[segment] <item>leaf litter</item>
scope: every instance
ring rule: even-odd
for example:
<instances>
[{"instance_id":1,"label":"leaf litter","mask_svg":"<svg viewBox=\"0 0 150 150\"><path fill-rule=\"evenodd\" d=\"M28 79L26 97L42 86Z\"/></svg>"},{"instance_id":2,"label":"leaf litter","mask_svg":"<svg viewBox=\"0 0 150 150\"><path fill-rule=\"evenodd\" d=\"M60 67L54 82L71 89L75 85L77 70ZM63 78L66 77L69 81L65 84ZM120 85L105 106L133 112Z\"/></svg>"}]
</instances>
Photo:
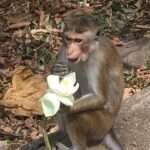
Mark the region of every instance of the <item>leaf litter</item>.
<instances>
[{"instance_id":1,"label":"leaf litter","mask_svg":"<svg viewBox=\"0 0 150 150\"><path fill-rule=\"evenodd\" d=\"M103 24L103 28L106 34L110 36L115 45L123 45L124 41L128 41L142 37L146 37L150 38L150 31L149 33L150 25L149 23L150 19L150 2L148 1L137 0L127 1L125 0L119 1L95 0L80 1L73 2L69 0L56 0L52 2L48 1L27 1L25 0L21 1L15 0L13 1L5 0L0 1L0 100L4 97L6 92L11 85L13 74L15 69L21 66L25 66L31 69L35 74L39 74L45 77L50 73L50 70L60 46L60 40L59 35L61 32L61 27L63 24L62 19L66 12L82 7L86 7L87 11L91 11L95 14L97 14ZM41 116L33 115L29 117L18 116L17 113L13 114L8 111L1 105L0 118L0 140L5 142L1 144L5 149L7 145L12 145L11 149L15 149L19 148L19 145L38 138L42 136L40 129ZM132 95L141 90L141 89L150 85L150 72L149 61L148 63L135 71L128 72L125 76L126 85L125 92L125 97ZM55 123L50 119L46 129L50 133L55 126Z\"/></svg>"}]
</instances>

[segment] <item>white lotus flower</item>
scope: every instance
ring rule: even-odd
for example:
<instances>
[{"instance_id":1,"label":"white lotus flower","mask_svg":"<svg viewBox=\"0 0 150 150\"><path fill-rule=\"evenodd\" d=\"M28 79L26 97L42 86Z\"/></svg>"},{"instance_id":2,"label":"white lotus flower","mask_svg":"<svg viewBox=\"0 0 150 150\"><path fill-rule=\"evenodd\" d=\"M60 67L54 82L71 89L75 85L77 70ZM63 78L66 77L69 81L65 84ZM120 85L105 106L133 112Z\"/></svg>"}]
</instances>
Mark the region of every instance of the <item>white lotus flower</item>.
<instances>
[{"instance_id":1,"label":"white lotus flower","mask_svg":"<svg viewBox=\"0 0 150 150\"><path fill-rule=\"evenodd\" d=\"M48 86L49 88L47 92L41 99L41 100L43 111L46 117L55 115L58 111L60 107L60 103L62 103L67 106L72 106L74 101L73 93L74 94L78 89L80 84L76 83L76 76L74 72L67 75L60 81L60 77L56 75L49 75L47 78Z\"/></svg>"}]
</instances>

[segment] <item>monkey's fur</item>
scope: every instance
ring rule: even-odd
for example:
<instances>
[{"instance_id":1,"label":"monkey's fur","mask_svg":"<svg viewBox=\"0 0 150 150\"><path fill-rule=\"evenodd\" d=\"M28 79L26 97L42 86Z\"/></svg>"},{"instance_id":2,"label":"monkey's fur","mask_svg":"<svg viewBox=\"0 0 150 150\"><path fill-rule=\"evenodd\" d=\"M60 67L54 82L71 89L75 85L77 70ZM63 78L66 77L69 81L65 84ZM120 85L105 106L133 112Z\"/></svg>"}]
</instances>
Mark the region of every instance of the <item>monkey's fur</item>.
<instances>
[{"instance_id":1,"label":"monkey's fur","mask_svg":"<svg viewBox=\"0 0 150 150\"><path fill-rule=\"evenodd\" d=\"M112 129L119 110L120 109L123 92L122 65L119 55L116 50L112 43L105 37L100 34L99 25L96 19L92 16L88 14L81 12L73 12L68 15L64 20L65 24L63 38L64 38L63 47L62 51L66 51L67 55L60 51L58 62L54 66L53 73L61 73L66 71L65 64L61 65L62 59L69 59L66 61L64 61L69 68L74 72L76 72L77 77L77 81L80 85L80 88L77 95L78 95L73 106L67 109L62 109L60 114L63 127L69 136L72 143L72 150L86 150L88 144L93 141L102 141L111 150L121 150L123 149L118 142L114 137L112 133Z\"/></svg>"}]
</instances>

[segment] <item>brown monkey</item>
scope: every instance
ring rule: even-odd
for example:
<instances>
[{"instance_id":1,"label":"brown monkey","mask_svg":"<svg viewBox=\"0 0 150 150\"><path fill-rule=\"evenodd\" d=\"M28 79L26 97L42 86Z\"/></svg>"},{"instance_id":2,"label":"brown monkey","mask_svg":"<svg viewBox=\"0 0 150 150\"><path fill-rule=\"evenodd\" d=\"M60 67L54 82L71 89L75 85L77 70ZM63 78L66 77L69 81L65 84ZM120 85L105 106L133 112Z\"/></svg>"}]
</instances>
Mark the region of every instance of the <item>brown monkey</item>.
<instances>
[{"instance_id":1,"label":"brown monkey","mask_svg":"<svg viewBox=\"0 0 150 150\"><path fill-rule=\"evenodd\" d=\"M96 19L91 15L81 11L79 12L73 12L66 16L64 20L65 25L63 35L63 49L58 56L58 61L54 67L53 72L62 75L68 73L68 66L74 72L76 72L77 80L80 84L80 88L77 95L77 98L74 104L71 108L61 112L63 117L62 123L72 143L73 150L86 150L87 146L87 143L91 143L93 141L102 141L111 150L121 150L123 149L118 142L112 132L113 125L120 107L122 98L123 90L122 70L122 66L120 58L116 50L111 42L105 37L100 34L99 24Z\"/></svg>"}]
</instances>

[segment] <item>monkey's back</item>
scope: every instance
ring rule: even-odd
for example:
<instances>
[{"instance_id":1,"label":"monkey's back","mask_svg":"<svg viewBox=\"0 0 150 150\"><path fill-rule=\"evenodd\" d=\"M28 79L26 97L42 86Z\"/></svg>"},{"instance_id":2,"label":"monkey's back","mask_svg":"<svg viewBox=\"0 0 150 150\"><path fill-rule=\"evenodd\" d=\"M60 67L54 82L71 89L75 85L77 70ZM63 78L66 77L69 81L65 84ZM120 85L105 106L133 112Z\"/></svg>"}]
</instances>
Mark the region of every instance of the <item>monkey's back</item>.
<instances>
[{"instance_id":1,"label":"monkey's back","mask_svg":"<svg viewBox=\"0 0 150 150\"><path fill-rule=\"evenodd\" d=\"M101 54L101 60L99 60L99 64L102 63L106 64L105 65L105 67L100 69L99 74L102 74L102 72L104 73L103 78L102 80L98 79L102 82L99 83L100 88L98 89L102 89L102 85L106 85L105 90L106 88L105 92L104 90L106 97L105 97L107 100L105 108L111 113L112 113L115 117L118 112L120 108L123 95L124 86L123 75L123 67L120 55L119 54L115 47L110 40L106 37L100 37L99 40L99 50L97 50L97 58L99 54L100 56ZM101 62L102 61L104 62Z\"/></svg>"}]
</instances>

